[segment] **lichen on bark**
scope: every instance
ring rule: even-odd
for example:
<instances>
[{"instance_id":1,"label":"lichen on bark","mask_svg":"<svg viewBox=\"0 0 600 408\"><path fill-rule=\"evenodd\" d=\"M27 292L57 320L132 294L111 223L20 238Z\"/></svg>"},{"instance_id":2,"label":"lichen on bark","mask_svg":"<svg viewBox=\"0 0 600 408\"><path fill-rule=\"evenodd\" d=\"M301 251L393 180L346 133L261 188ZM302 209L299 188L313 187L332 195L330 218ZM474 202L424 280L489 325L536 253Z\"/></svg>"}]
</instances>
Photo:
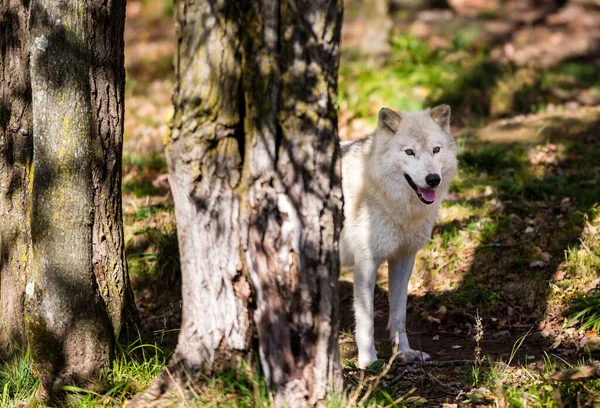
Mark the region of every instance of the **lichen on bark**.
<instances>
[{"instance_id":1,"label":"lichen on bark","mask_svg":"<svg viewBox=\"0 0 600 408\"><path fill-rule=\"evenodd\" d=\"M92 235L94 212L92 169L92 111L89 79L91 59L88 24L91 19L90 10L82 1L38 0L32 2L31 51L31 75L33 102L34 173L31 196L32 250L31 262L32 274L27 286L26 313L27 340L32 350L32 361L40 379L40 394L44 399L55 395L63 385L93 386L109 365L113 350L114 338L106 307L99 294L92 263Z\"/></svg>"},{"instance_id":2,"label":"lichen on bark","mask_svg":"<svg viewBox=\"0 0 600 408\"><path fill-rule=\"evenodd\" d=\"M30 207L29 203L32 178L32 128L31 91L29 71L29 8L17 0L4 1L0 11L0 205L0 358L6 358L25 351L25 330L23 316L25 286L30 273L31 238L29 225Z\"/></svg>"}]
</instances>

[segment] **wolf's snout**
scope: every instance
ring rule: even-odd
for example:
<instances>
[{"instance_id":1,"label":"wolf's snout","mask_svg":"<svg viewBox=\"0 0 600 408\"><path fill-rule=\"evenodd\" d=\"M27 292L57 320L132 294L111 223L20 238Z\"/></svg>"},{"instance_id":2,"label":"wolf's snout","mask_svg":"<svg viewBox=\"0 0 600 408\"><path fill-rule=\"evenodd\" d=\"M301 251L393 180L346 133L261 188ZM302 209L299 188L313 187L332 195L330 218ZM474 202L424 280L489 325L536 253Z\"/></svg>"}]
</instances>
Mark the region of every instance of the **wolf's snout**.
<instances>
[{"instance_id":1,"label":"wolf's snout","mask_svg":"<svg viewBox=\"0 0 600 408\"><path fill-rule=\"evenodd\" d=\"M441 179L439 175L437 174L430 174L426 176L425 180L428 185L432 187L436 187L440 183Z\"/></svg>"}]
</instances>

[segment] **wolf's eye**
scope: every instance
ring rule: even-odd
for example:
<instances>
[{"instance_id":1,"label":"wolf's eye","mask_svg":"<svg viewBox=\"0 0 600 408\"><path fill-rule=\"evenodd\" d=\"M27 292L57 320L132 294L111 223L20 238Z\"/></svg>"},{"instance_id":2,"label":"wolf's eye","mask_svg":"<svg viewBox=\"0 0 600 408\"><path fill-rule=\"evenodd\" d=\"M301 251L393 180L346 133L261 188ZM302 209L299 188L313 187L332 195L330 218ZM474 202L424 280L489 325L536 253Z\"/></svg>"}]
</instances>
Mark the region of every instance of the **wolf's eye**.
<instances>
[{"instance_id":1,"label":"wolf's eye","mask_svg":"<svg viewBox=\"0 0 600 408\"><path fill-rule=\"evenodd\" d=\"M407 155L414 156L415 154L413 150L411 149L406 149L405 152Z\"/></svg>"},{"instance_id":2,"label":"wolf's eye","mask_svg":"<svg viewBox=\"0 0 600 408\"><path fill-rule=\"evenodd\" d=\"M435 147L433 150L434 155L435 153L439 153L440 149L440 147Z\"/></svg>"}]
</instances>

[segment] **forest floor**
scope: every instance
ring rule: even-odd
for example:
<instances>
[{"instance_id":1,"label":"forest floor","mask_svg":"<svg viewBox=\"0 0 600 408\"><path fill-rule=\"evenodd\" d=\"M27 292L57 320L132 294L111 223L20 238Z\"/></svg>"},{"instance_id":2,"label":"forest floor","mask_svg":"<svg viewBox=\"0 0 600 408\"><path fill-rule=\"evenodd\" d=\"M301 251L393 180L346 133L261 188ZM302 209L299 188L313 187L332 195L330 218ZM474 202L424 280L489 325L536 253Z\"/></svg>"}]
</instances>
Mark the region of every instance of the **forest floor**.
<instances>
[{"instance_id":1,"label":"forest floor","mask_svg":"<svg viewBox=\"0 0 600 408\"><path fill-rule=\"evenodd\" d=\"M340 74L340 136L344 139L360 138L373 131L377 111L383 106L398 109L419 109L439 103L449 103L453 110L453 131L459 145L459 170L429 243L419 254L410 287L408 331L412 346L430 354L436 363L412 367L376 365L362 376L355 368L356 352L352 331L352 269L344 268L340 276L341 352L348 398L363 406L464 406L589 406L600 403L600 381L557 382L548 378L556 371L594 361L594 352L600 349L599 325L582 328L583 319L573 319L575 309L599 283L600 259L600 60L598 52L599 8L580 0L546 11L513 1L513 14L499 15L488 10L483 19L442 9L428 13L397 13L388 55L367 57L353 49L363 23L349 11L345 29ZM121 371L109 395L78 397L71 406L117 406L148 385L167 360L176 342L181 319L180 277L174 209L168 185L163 145L172 111L174 32L171 3L128 0L125 44L127 73L123 187L126 249L136 303L142 319L143 338L123 347L122 361L129 359L129 351L150 346L153 363L140 362L144 374ZM269 396L238 379L230 386L225 379L203 394L207 406L268 406ZM381 266L376 292L376 345L382 358L392 356L387 333L387 266Z\"/></svg>"},{"instance_id":2,"label":"forest floor","mask_svg":"<svg viewBox=\"0 0 600 408\"><path fill-rule=\"evenodd\" d=\"M581 329L569 308L598 284L600 261L600 112L600 75L596 31L584 29L598 20L598 10L583 2L573 2L562 8L550 10L529 9L538 24L523 24L525 10L501 17L487 15L483 20L457 14L449 20L448 11L397 17L388 56L365 57L353 48L353 40L360 35L360 20L347 20L340 72L340 136L345 139L363 137L373 130L376 114L381 106L403 109L418 109L444 102L452 105L454 133L459 145L459 173L442 208L430 243L420 252L410 287L408 330L412 345L429 353L437 364L411 369L394 364L380 379L381 367L362 380L354 365L356 353L352 332L352 313L342 313L340 347L349 394L369 405L440 405L555 406L600 403L600 384L593 380L586 383L556 383L547 378L555 371L591 361L600 344L595 328ZM124 203L128 258L138 307L149 341L158 341L168 350L176 343L181 309L176 231L162 144L172 112L171 97L173 82L171 61L173 50L172 10L147 2L129 1L126 34L127 85L124 184ZM387 331L387 273L383 264L376 290L376 341L381 357L391 357ZM342 269L340 290L341 310L351 311L352 269ZM588 7L587 18L580 21L571 16ZM568 47L564 41L569 38L582 45ZM430 23L433 17L445 23ZM212 403L221 399L211 394ZM377 388L367 390L377 380Z\"/></svg>"}]
</instances>

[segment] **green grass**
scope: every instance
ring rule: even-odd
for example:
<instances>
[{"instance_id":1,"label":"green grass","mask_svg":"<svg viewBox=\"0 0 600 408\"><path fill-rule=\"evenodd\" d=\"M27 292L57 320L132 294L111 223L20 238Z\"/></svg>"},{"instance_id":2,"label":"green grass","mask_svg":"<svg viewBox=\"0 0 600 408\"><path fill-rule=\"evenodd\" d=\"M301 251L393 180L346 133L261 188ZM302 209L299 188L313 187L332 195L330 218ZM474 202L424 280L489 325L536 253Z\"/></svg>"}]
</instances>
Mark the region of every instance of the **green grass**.
<instances>
[{"instance_id":1,"label":"green grass","mask_svg":"<svg viewBox=\"0 0 600 408\"><path fill-rule=\"evenodd\" d=\"M219 373L212 376L203 376L199 384L196 389L194 397L191 402L191 406L206 407L270 407L273 398L261 375L260 375L256 364L252 360L242 363L237 369Z\"/></svg>"},{"instance_id":2,"label":"green grass","mask_svg":"<svg viewBox=\"0 0 600 408\"><path fill-rule=\"evenodd\" d=\"M591 363L591 359L583 358L573 365L563 362L546 354L544 360L543 367L539 367L518 365L509 370L504 365L495 365L480 368L477 374L478 386L489 390L488 398L493 406L526 407L541 407L594 406L600 402L600 380L594 379L583 382L563 382L553 381L548 379L551 375L561 370Z\"/></svg>"},{"instance_id":3,"label":"green grass","mask_svg":"<svg viewBox=\"0 0 600 408\"><path fill-rule=\"evenodd\" d=\"M26 402L30 399L38 387L39 382L32 372L31 358L29 352L26 352L24 356L20 358L16 358L0 364L0 390L1 394L0 401L0 406L5 407L13 407Z\"/></svg>"},{"instance_id":4,"label":"green grass","mask_svg":"<svg viewBox=\"0 0 600 408\"><path fill-rule=\"evenodd\" d=\"M71 386L62 387L66 397L60 406L77 408L108 407L120 407L137 393L148 387L165 367L170 354L161 349L158 344L148 344L143 342L143 338L139 337L127 345L119 345L116 358L111 369L106 372L101 380L99 388L105 390L99 393ZM43 404L36 400L36 393L39 386L39 382L33 370L30 354L27 352L21 356L0 364L0 407L17 407L23 404L43 408Z\"/></svg>"},{"instance_id":5,"label":"green grass","mask_svg":"<svg viewBox=\"0 0 600 408\"><path fill-rule=\"evenodd\" d=\"M479 74L483 67L485 53L478 53L467 58L452 58L454 55L445 50L432 50L423 42L417 38L409 35L395 36L392 40L393 57L383 66L372 66L359 55L347 55L346 60L340 67L340 99L346 103L349 110L355 113L356 117L365 117L370 121L381 106L388 106L396 109L407 110L421 109L430 101L442 99L448 89L471 89L471 81L485 81L487 76ZM471 75L463 75L465 71L469 71Z\"/></svg>"},{"instance_id":6,"label":"green grass","mask_svg":"<svg viewBox=\"0 0 600 408\"><path fill-rule=\"evenodd\" d=\"M117 354L118 356L113 363L112 369L107 372L102 380L103 393L95 393L74 387L66 387L65 391L69 394L66 400L66 406L73 407L121 407L124 402L132 398L137 393L142 391L148 387L165 367L168 360L169 354L164 351L156 344L148 344L143 342L142 337L138 338L124 347L120 346Z\"/></svg>"},{"instance_id":7,"label":"green grass","mask_svg":"<svg viewBox=\"0 0 600 408\"><path fill-rule=\"evenodd\" d=\"M164 195L166 192L152 184L158 175L166 172L167 165L163 154L155 154L148 157L141 155L125 155L123 159L124 173L125 175L123 185L123 195L132 194L137 198L152 196L157 196ZM133 176L129 176L130 172Z\"/></svg>"},{"instance_id":8,"label":"green grass","mask_svg":"<svg viewBox=\"0 0 600 408\"><path fill-rule=\"evenodd\" d=\"M170 210L169 206L163 203L160 203L156 205L142 205L135 208L135 217L136 221L142 221L147 220L152 217L161 212L166 212ZM136 233L140 231L138 230Z\"/></svg>"},{"instance_id":9,"label":"green grass","mask_svg":"<svg viewBox=\"0 0 600 408\"><path fill-rule=\"evenodd\" d=\"M544 111L549 104L560 104L571 99L578 91L589 90L596 95L600 94L600 73L591 61L568 61L546 70L539 70L517 66L511 63L495 62L490 58L490 50L483 44L477 44L478 31L474 30L458 30L447 48L432 49L422 40L409 34L396 35L391 39L392 55L384 62L375 63L351 50L343 54L340 68L339 95L345 109L349 110L355 118L365 118L371 126L375 126L375 116L381 106L402 110L416 110L439 103L447 103L452 106L460 121L468 125L477 125L490 116L503 116Z\"/></svg>"},{"instance_id":10,"label":"green grass","mask_svg":"<svg viewBox=\"0 0 600 408\"><path fill-rule=\"evenodd\" d=\"M566 324L570 326L576 325L581 331L600 331L600 288L596 286L593 290L589 291L571 293L574 286L596 281L600 271L600 235L597 230L600 218L600 211L598 206L594 206L586 213L581 216L585 226L581 239L581 246L573 246L566 251L566 270L569 276L560 292L567 300L571 300L570 306L565 314L567 318Z\"/></svg>"},{"instance_id":11,"label":"green grass","mask_svg":"<svg viewBox=\"0 0 600 408\"><path fill-rule=\"evenodd\" d=\"M178 244L176 230L174 224L157 224L155 227L145 226L134 229L131 235L127 236L127 245L126 249L130 276L138 291L149 290L158 299L176 301L180 296L180 288L181 282ZM149 308L153 303L145 305Z\"/></svg>"},{"instance_id":12,"label":"green grass","mask_svg":"<svg viewBox=\"0 0 600 408\"><path fill-rule=\"evenodd\" d=\"M600 292L597 288L592 294L582 296L575 299L568 313L571 316L568 322L568 325L577 324L578 322L580 330L589 330L600 331Z\"/></svg>"}]
</instances>

